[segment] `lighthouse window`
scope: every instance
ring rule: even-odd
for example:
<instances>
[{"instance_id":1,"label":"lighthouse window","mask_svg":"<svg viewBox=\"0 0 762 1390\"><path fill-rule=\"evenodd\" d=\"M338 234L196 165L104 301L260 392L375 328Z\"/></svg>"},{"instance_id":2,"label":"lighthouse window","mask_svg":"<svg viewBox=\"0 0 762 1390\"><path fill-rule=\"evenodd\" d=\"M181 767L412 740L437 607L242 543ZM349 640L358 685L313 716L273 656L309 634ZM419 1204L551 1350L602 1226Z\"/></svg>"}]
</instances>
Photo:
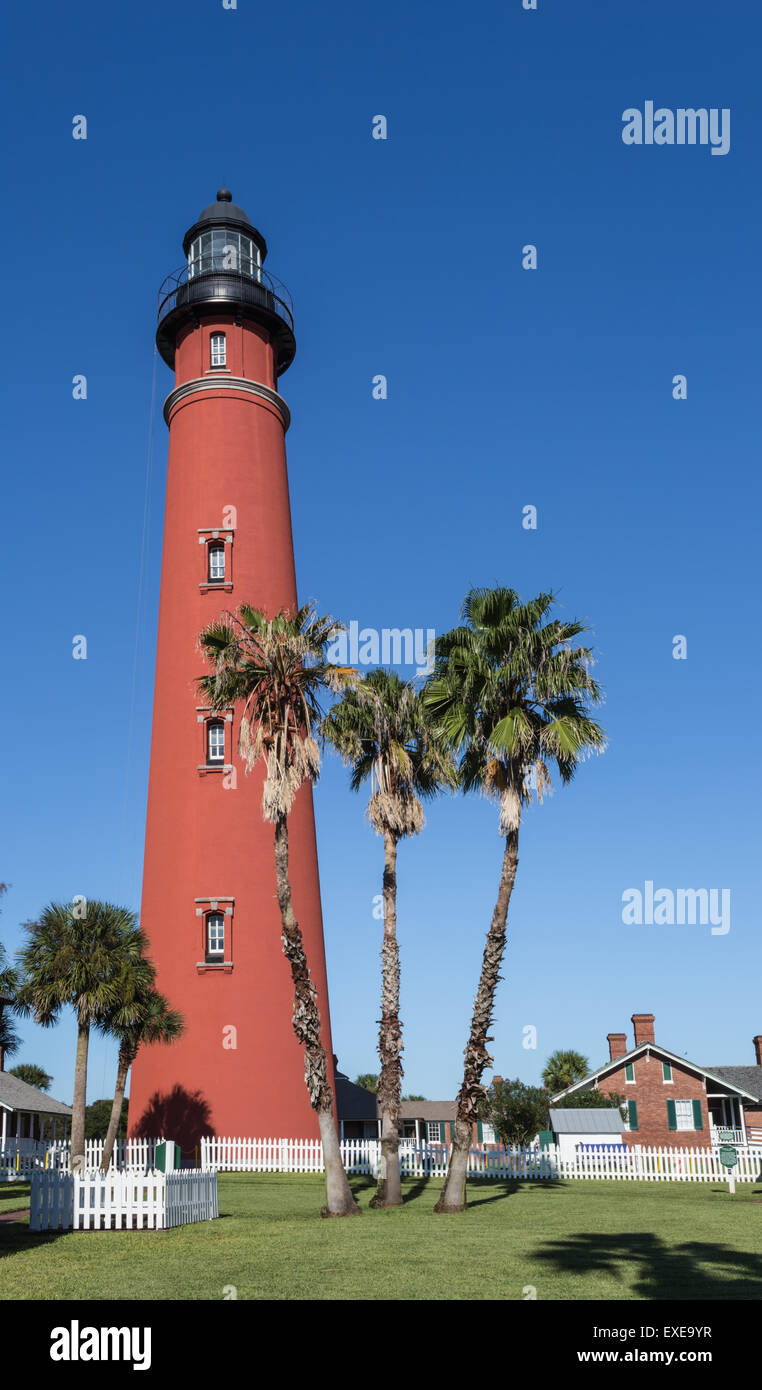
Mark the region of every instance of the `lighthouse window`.
<instances>
[{"instance_id":1,"label":"lighthouse window","mask_svg":"<svg viewBox=\"0 0 762 1390\"><path fill-rule=\"evenodd\" d=\"M208 550L209 557L208 578L210 583L216 583L223 582L225 578L225 548L224 543L216 543L209 545Z\"/></svg>"},{"instance_id":2,"label":"lighthouse window","mask_svg":"<svg viewBox=\"0 0 762 1390\"><path fill-rule=\"evenodd\" d=\"M260 252L253 240L237 231L226 228L217 228L200 235L191 245L188 257L188 270L191 277L198 274L227 270L242 273L255 279L260 280Z\"/></svg>"},{"instance_id":3,"label":"lighthouse window","mask_svg":"<svg viewBox=\"0 0 762 1390\"><path fill-rule=\"evenodd\" d=\"M226 364L226 335L223 333L215 333L211 335L210 344L210 365L212 368L217 367L224 367Z\"/></svg>"},{"instance_id":4,"label":"lighthouse window","mask_svg":"<svg viewBox=\"0 0 762 1390\"><path fill-rule=\"evenodd\" d=\"M222 913L210 913L206 919L206 956L207 960L224 958L224 917Z\"/></svg>"},{"instance_id":5,"label":"lighthouse window","mask_svg":"<svg viewBox=\"0 0 762 1390\"><path fill-rule=\"evenodd\" d=\"M207 762L212 763L224 763L225 747L224 724L220 722L210 722L207 726Z\"/></svg>"}]
</instances>

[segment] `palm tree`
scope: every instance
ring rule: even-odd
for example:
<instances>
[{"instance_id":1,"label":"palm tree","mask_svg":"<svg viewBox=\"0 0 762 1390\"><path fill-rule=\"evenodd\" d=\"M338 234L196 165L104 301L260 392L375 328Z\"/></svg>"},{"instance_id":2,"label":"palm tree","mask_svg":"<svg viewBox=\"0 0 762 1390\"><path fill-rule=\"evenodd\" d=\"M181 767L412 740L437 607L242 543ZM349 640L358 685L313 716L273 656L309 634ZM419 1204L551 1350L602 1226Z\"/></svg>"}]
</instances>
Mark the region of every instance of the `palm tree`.
<instances>
[{"instance_id":1,"label":"palm tree","mask_svg":"<svg viewBox=\"0 0 762 1390\"><path fill-rule=\"evenodd\" d=\"M262 803L263 818L273 825L277 895L281 918L283 950L290 968L294 991L293 1028L305 1054L305 1078L312 1107L316 1111L323 1149L326 1177L326 1203L323 1215L340 1216L359 1213L342 1163L325 1052L320 1036L321 1022L315 986L312 982L301 931L294 912L289 872L288 818L297 792L304 783L314 784L319 776L320 754L314 735L322 718L321 695L326 688L337 689L348 675L325 661L326 646L336 635L337 623L303 606L291 615L282 610L274 617L248 605L241 605L235 614L225 614L200 633L200 645L215 671L198 682L213 709L242 703L239 746L248 773L261 758L265 768Z\"/></svg>"},{"instance_id":2,"label":"palm tree","mask_svg":"<svg viewBox=\"0 0 762 1390\"><path fill-rule=\"evenodd\" d=\"M152 970L144 955L147 942L132 911L107 902L78 899L75 906L55 902L44 908L38 919L23 924L28 938L19 955L20 985L17 998L19 1008L44 1027L55 1025L64 1006L73 1007L78 1022L71 1135L71 1171L84 1167L87 1064L91 1026L99 1026L118 1005L126 1018L133 1007L142 967Z\"/></svg>"},{"instance_id":3,"label":"palm tree","mask_svg":"<svg viewBox=\"0 0 762 1390\"><path fill-rule=\"evenodd\" d=\"M396 865L398 840L419 833L425 824L421 798L433 797L443 786L454 784L454 771L450 753L440 748L426 726L420 693L393 672L379 667L345 689L341 699L324 719L321 732L351 768L350 786L356 792L367 781L371 791L366 813L372 828L384 839L382 978L378 1050L381 1067L377 1091L382 1123L380 1174L371 1207L395 1207L402 1203L399 1158L399 1132L403 1044L399 1012L400 970L396 923L397 880Z\"/></svg>"},{"instance_id":4,"label":"palm tree","mask_svg":"<svg viewBox=\"0 0 762 1390\"><path fill-rule=\"evenodd\" d=\"M359 1087L375 1094L378 1092L379 1079L379 1075L375 1073L364 1073L356 1076L354 1084Z\"/></svg>"},{"instance_id":5,"label":"palm tree","mask_svg":"<svg viewBox=\"0 0 762 1390\"><path fill-rule=\"evenodd\" d=\"M519 829L523 807L534 797L540 802L551 785L548 763L554 764L562 783L570 782L580 762L591 752L603 750L606 736L591 716L585 701L599 701L602 693L590 673L592 649L571 645L587 628L579 621L565 622L549 617L555 595L546 592L524 604L513 589L471 589L461 610L462 625L438 638L435 645L435 668L423 694L428 711L454 751L460 755L459 772L463 792L476 790L500 803L499 830L505 841L498 895L486 941L465 1056L464 1078L459 1092L455 1137L447 1179L436 1212L462 1211L466 1204L466 1172L472 1132L486 1093L481 1080L485 1068L493 1062L487 1048L506 937L507 914L518 863Z\"/></svg>"},{"instance_id":6,"label":"palm tree","mask_svg":"<svg viewBox=\"0 0 762 1390\"><path fill-rule=\"evenodd\" d=\"M35 1064L22 1063L10 1069L10 1074L39 1090L48 1091L53 1079L43 1068Z\"/></svg>"},{"instance_id":7,"label":"palm tree","mask_svg":"<svg viewBox=\"0 0 762 1390\"><path fill-rule=\"evenodd\" d=\"M18 988L18 979L17 972L7 964L6 950L0 942L0 1072L4 1069L5 1059L17 1052L21 1043L21 1039L7 1010L9 1006L14 1007L15 996ZM5 890L6 885L0 883L0 894Z\"/></svg>"},{"instance_id":8,"label":"palm tree","mask_svg":"<svg viewBox=\"0 0 762 1390\"><path fill-rule=\"evenodd\" d=\"M107 1172L111 1162L121 1117L128 1072L141 1046L159 1043L170 1044L181 1036L185 1026L182 1014L171 1008L167 999L155 989L152 982L146 986L139 986L135 1001L139 1011L138 1017L126 1022L121 1021L122 1010L117 1010L104 1021L103 1030L119 1040L117 1076L113 1102L101 1160L101 1171Z\"/></svg>"},{"instance_id":9,"label":"palm tree","mask_svg":"<svg viewBox=\"0 0 762 1390\"><path fill-rule=\"evenodd\" d=\"M586 1077L590 1069L588 1059L575 1050L559 1050L553 1052L548 1058L542 1073L543 1084L552 1096Z\"/></svg>"}]
</instances>

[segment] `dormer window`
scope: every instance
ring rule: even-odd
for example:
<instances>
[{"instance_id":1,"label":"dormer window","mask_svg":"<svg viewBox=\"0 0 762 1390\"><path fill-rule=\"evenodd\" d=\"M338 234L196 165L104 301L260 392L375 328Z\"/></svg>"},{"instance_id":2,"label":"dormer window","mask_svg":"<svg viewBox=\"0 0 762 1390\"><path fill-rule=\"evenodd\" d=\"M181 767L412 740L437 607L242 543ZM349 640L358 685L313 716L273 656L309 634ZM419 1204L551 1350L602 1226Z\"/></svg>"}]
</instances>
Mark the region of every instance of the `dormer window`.
<instances>
[{"instance_id":1,"label":"dormer window","mask_svg":"<svg viewBox=\"0 0 762 1390\"><path fill-rule=\"evenodd\" d=\"M208 545L208 583L222 583L225 579L225 542L214 541Z\"/></svg>"},{"instance_id":2,"label":"dormer window","mask_svg":"<svg viewBox=\"0 0 762 1390\"><path fill-rule=\"evenodd\" d=\"M206 943L205 956L206 962L220 962L224 959L225 951L225 922L224 915L219 912L210 912L206 918Z\"/></svg>"},{"instance_id":3,"label":"dormer window","mask_svg":"<svg viewBox=\"0 0 762 1390\"><path fill-rule=\"evenodd\" d=\"M223 721L210 721L207 725L207 763L212 764L224 763L225 755L225 727Z\"/></svg>"},{"instance_id":4,"label":"dormer window","mask_svg":"<svg viewBox=\"0 0 762 1390\"><path fill-rule=\"evenodd\" d=\"M224 368L226 365L226 337L225 333L220 332L211 334L210 343L210 368Z\"/></svg>"}]
</instances>

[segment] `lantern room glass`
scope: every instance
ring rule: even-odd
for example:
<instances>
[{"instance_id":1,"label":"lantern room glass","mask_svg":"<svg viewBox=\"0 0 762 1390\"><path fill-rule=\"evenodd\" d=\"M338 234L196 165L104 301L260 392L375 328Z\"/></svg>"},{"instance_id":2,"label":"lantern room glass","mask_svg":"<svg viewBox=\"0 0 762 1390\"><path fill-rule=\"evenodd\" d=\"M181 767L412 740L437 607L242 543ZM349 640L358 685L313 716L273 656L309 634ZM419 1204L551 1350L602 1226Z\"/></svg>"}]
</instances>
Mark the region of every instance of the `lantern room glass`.
<instances>
[{"instance_id":1,"label":"lantern room glass","mask_svg":"<svg viewBox=\"0 0 762 1390\"><path fill-rule=\"evenodd\" d=\"M199 274L227 270L243 274L256 280L261 278L259 249L253 239L231 228L215 228L203 233L192 242L188 256L188 269L189 277Z\"/></svg>"}]
</instances>

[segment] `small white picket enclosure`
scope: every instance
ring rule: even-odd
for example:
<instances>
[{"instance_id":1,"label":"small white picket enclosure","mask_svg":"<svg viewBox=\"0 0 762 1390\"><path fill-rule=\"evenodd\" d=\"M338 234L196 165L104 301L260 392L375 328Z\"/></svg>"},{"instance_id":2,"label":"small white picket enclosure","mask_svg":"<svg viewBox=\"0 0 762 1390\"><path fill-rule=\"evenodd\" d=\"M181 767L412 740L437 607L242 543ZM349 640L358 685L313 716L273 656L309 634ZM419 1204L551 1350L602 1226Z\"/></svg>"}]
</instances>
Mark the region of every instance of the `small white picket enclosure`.
<instances>
[{"instance_id":1,"label":"small white picket enclosure","mask_svg":"<svg viewBox=\"0 0 762 1390\"><path fill-rule=\"evenodd\" d=\"M34 1231L54 1230L71 1230L162 1229L215 1218L219 1215L216 1171L182 1170L170 1173L129 1171L119 1172L112 1168L106 1175L98 1171L72 1175L66 1171L37 1169L31 1176L30 1227Z\"/></svg>"},{"instance_id":2,"label":"small white picket enclosure","mask_svg":"<svg viewBox=\"0 0 762 1390\"><path fill-rule=\"evenodd\" d=\"M507 1179L554 1180L607 1178L617 1180L673 1181L726 1181L730 1171L721 1164L717 1148L627 1148L617 1145L586 1146L573 1152L559 1147L482 1145L471 1148L468 1165L468 1179ZM297 1173L321 1173L324 1169L320 1140L271 1139L210 1137L201 1140L201 1170ZM439 1143L416 1143L403 1140L400 1145L400 1166L403 1177L442 1177L446 1175L451 1146ZM343 1140L339 1146L347 1173L378 1176L382 1148L378 1140ZM732 1170L737 1181L762 1183L762 1146L737 1146L738 1165Z\"/></svg>"}]
</instances>

